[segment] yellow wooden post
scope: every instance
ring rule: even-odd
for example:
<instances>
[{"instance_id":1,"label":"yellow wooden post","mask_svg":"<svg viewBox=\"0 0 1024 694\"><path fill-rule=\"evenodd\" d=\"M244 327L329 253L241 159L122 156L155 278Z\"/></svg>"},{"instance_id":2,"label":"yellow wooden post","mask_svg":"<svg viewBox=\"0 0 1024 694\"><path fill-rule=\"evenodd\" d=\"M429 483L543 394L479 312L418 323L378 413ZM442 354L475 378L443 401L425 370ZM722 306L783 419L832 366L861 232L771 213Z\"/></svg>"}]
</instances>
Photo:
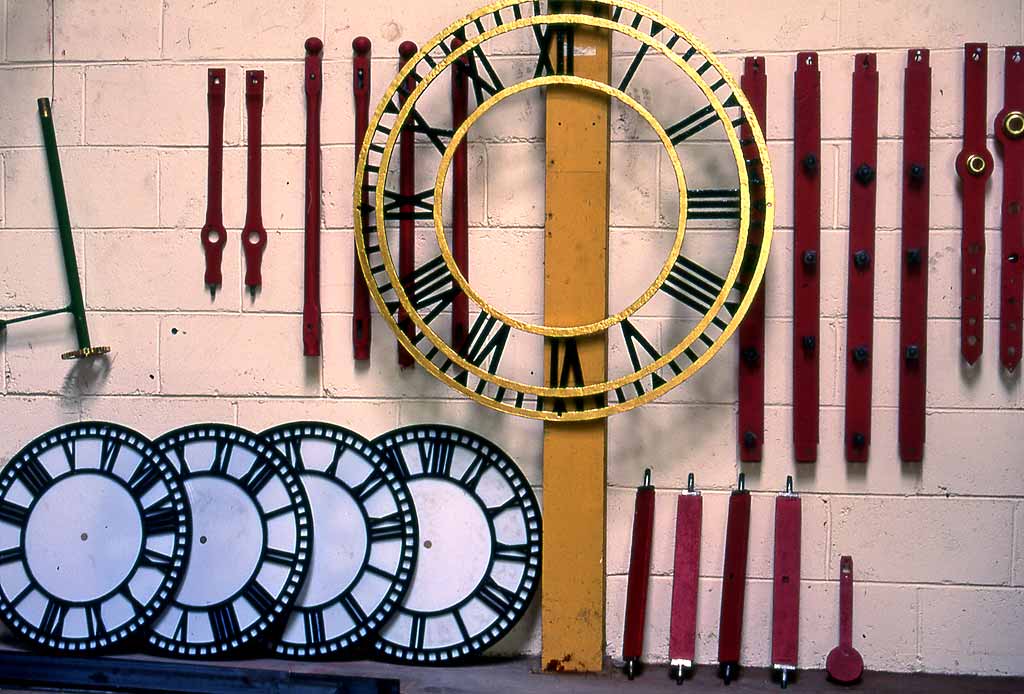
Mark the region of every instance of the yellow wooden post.
<instances>
[{"instance_id":1,"label":"yellow wooden post","mask_svg":"<svg viewBox=\"0 0 1024 694\"><path fill-rule=\"evenodd\" d=\"M542 665L549 671L600 671L603 667L605 641L606 419L573 423L545 422L543 442L543 492L544 520L542 592ZM556 326L579 325L607 317L609 98L576 88L551 86L546 91L546 125L545 324ZM610 35L604 30L578 26L573 36L573 74L607 83L610 78ZM593 382L606 378L607 348L604 334L577 340L584 381ZM546 381L551 383L551 344L545 354Z\"/></svg>"}]
</instances>

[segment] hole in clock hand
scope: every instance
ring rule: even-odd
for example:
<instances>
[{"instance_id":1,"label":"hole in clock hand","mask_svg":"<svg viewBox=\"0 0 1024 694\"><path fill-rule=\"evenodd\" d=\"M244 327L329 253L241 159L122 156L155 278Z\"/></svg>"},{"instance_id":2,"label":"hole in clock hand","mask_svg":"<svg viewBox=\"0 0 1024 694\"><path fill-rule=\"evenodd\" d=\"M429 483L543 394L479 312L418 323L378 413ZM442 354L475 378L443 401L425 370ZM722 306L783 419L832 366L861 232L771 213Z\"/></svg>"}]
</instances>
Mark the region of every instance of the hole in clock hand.
<instances>
[{"instance_id":1,"label":"hole in clock hand","mask_svg":"<svg viewBox=\"0 0 1024 694\"><path fill-rule=\"evenodd\" d=\"M426 549L430 549L432 547L432 543L430 540L426 540L423 544Z\"/></svg>"},{"instance_id":2,"label":"hole in clock hand","mask_svg":"<svg viewBox=\"0 0 1024 694\"><path fill-rule=\"evenodd\" d=\"M207 538L205 535L201 535L203 536L200 536L200 543L202 544L206 544L207 542Z\"/></svg>"}]
</instances>

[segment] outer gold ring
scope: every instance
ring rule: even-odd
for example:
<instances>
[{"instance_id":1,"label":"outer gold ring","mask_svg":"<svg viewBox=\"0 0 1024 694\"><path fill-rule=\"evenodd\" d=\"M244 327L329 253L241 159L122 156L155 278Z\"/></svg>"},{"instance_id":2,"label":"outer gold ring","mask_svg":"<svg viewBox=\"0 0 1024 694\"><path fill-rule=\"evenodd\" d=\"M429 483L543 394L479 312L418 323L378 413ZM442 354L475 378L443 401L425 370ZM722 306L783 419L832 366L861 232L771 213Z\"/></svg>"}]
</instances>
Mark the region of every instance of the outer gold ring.
<instances>
[{"instance_id":1,"label":"outer gold ring","mask_svg":"<svg viewBox=\"0 0 1024 694\"><path fill-rule=\"evenodd\" d=\"M531 88L549 85L573 86L598 92L617 99L634 110L650 125L664 145L675 173L680 200L680 208L673 245L663 268L647 290L623 310L600 321L576 326L547 326L517 320L487 303L471 286L454 260L444 230L442 206L435 204L433 215L437 243L454 279L466 296L493 316L512 327L525 332L552 337L575 337L601 332L622 321L645 305L658 291L670 273L679 254L685 233L687 206L687 191L683 169L671 140L664 128L647 109L623 92L598 81L572 76L548 76L526 80L507 88L491 97L473 111L455 133L438 166L433 199L442 201L446 177L457 148L475 122L503 99Z\"/></svg>"},{"instance_id":2,"label":"outer gold ring","mask_svg":"<svg viewBox=\"0 0 1024 694\"><path fill-rule=\"evenodd\" d=\"M1012 111L1006 115L1003 124L1004 131L1011 139L1017 139L1024 135L1024 114L1020 111Z\"/></svg>"},{"instance_id":3,"label":"outer gold ring","mask_svg":"<svg viewBox=\"0 0 1024 694\"><path fill-rule=\"evenodd\" d=\"M967 157L966 162L966 167L969 173L976 176L982 174L986 168L986 163L984 158L976 154L972 154Z\"/></svg>"}]
</instances>

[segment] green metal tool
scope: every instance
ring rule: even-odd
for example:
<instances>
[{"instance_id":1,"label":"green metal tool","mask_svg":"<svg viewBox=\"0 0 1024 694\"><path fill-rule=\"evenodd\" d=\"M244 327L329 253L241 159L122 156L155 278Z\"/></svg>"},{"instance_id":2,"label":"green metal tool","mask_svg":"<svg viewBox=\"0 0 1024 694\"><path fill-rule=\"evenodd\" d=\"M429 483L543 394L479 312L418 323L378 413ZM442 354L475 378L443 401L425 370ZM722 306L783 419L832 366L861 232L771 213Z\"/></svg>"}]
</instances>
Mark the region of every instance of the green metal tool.
<instances>
[{"instance_id":1,"label":"green metal tool","mask_svg":"<svg viewBox=\"0 0 1024 694\"><path fill-rule=\"evenodd\" d=\"M56 210L61 242L64 267L69 289L70 299L69 304L63 308L44 311L29 315L0 321L0 331L6 330L7 325L64 313L71 313L74 319L78 349L62 354L62 360L92 357L108 353L111 347L91 345L90 338L79 276L74 244L49 99L41 97L38 101L39 118L42 128L50 178Z\"/></svg>"}]
</instances>

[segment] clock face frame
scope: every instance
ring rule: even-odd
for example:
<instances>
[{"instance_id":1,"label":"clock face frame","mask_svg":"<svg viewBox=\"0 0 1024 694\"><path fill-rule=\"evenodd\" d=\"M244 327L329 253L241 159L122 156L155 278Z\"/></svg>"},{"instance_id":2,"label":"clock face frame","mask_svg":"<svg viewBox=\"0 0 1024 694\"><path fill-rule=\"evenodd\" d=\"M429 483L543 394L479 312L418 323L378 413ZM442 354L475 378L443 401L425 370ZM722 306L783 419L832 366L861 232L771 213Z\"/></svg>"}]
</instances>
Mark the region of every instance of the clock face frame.
<instances>
[{"instance_id":1,"label":"clock face frame","mask_svg":"<svg viewBox=\"0 0 1024 694\"><path fill-rule=\"evenodd\" d=\"M45 649L66 652L100 652L134 635L158 616L182 578L190 539L189 510L183 484L168 461L146 437L130 429L109 423L86 422L62 426L35 439L14 456L0 474L0 617L16 633Z\"/></svg>"},{"instance_id":2,"label":"clock face frame","mask_svg":"<svg viewBox=\"0 0 1024 694\"><path fill-rule=\"evenodd\" d=\"M310 573L281 630L268 644L276 654L298 658L344 653L374 633L396 608L411 582L417 547L417 521L408 488L373 444L351 431L325 422L294 422L274 427L260 434L285 457L304 485L312 508L314 538Z\"/></svg>"},{"instance_id":3,"label":"clock face frame","mask_svg":"<svg viewBox=\"0 0 1024 694\"><path fill-rule=\"evenodd\" d=\"M541 513L535 496L524 474L501 449L472 432L445 425L414 425L383 434L373 442L408 486L418 512L420 548L412 583L400 606L381 629L373 646L381 656L400 661L428 664L445 664L481 651L503 638L525 613L539 585L541 546Z\"/></svg>"},{"instance_id":4,"label":"clock face frame","mask_svg":"<svg viewBox=\"0 0 1024 694\"><path fill-rule=\"evenodd\" d=\"M767 261L774 215L774 192L765 142L750 105L729 73L696 39L662 15L634 3L597 0L608 18L569 13L542 14L540 3L506 0L487 6L441 32L408 61L393 82L374 115L357 164L354 204L360 209L364 176L375 220L364 229L360 213L355 215L357 253L375 301L402 345L435 377L493 409L540 419L571 420L601 418L653 400L696 373L730 338L753 300ZM448 164L472 123L510 94L540 86L571 87L604 93L629 107L652 127L667 152L679 188L680 214L672 249L653 283L622 310L590 325L548 326L516 319L486 303L459 272L445 240L441 211ZM626 92L651 55L668 61L698 89L706 103L698 108L661 121ZM624 72L605 84L572 76L572 34L579 26L605 29L637 43L636 53ZM688 188L677 153L698 141L713 125L721 130L735 168L735 187ZM399 193L391 157L404 124L435 147L441 158L434 187L407 198ZM456 63L464 65L478 102L461 129L447 129L419 108L422 95ZM689 256L682 238L688 221L729 222L735 226L735 249L727 265L711 268ZM439 253L402 279L394 263L397 221L409 217L434 223ZM683 338L661 345L631 317L656 296L668 295L697 323ZM532 79L516 81L493 66L486 55L487 42L514 34L534 37L538 54ZM598 335L607 336L609 348L628 355L631 369L599 382L588 381L580 366L576 340ZM505 371L501 359L523 335L541 339L552 366L548 383L527 382ZM449 345L433 326L461 290L478 310L464 345ZM760 245L749 242L749 231L754 224L764 228ZM410 339L402 328L405 315L415 328ZM416 86L410 93L403 85L414 74Z\"/></svg>"},{"instance_id":5,"label":"clock face frame","mask_svg":"<svg viewBox=\"0 0 1024 694\"><path fill-rule=\"evenodd\" d=\"M180 475L189 498L193 542L182 581L162 615L149 626L148 642L156 649L186 657L204 657L229 653L260 637L283 618L298 595L310 563L312 538L311 509L300 479L277 449L253 432L224 424L196 424L172 430L153 442Z\"/></svg>"}]
</instances>

